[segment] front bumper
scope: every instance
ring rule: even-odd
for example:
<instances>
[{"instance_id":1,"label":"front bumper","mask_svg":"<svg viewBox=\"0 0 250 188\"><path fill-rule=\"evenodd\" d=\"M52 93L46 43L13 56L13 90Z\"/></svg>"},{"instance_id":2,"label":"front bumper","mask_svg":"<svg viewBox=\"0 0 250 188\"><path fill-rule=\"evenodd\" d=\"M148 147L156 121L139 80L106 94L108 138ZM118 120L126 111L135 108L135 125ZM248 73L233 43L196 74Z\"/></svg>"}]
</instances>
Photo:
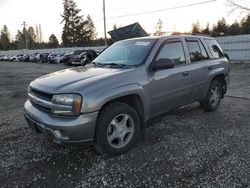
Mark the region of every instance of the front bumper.
<instances>
[{"instance_id":1,"label":"front bumper","mask_svg":"<svg viewBox=\"0 0 250 188\"><path fill-rule=\"evenodd\" d=\"M27 121L31 128L33 128L37 132L41 132L51 138L58 143L80 143L89 142L93 141L95 132L95 126L98 112L88 113L90 114L84 114L77 117L71 118L65 118L54 116L38 109L33 106L29 100L27 100L24 106L24 115Z\"/></svg>"}]
</instances>

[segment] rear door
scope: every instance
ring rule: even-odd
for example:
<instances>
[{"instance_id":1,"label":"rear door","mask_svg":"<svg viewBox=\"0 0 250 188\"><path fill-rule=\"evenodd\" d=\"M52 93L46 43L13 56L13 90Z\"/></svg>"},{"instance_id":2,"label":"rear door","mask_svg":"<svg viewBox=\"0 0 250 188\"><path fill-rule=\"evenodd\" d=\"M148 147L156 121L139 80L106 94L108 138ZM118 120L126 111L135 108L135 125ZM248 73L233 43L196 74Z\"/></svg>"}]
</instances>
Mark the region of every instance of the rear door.
<instances>
[{"instance_id":1,"label":"rear door","mask_svg":"<svg viewBox=\"0 0 250 188\"><path fill-rule=\"evenodd\" d=\"M207 83L209 72L213 69L210 69L212 65L209 59L209 56L207 51L202 42L199 38L193 38L189 37L191 38L186 38L186 44L189 57L188 60L190 64L190 68L191 68L190 74L192 82L192 88L191 86L192 92L192 97L193 101L200 100L204 99L205 91Z\"/></svg>"},{"instance_id":2,"label":"rear door","mask_svg":"<svg viewBox=\"0 0 250 188\"><path fill-rule=\"evenodd\" d=\"M175 62L175 66L170 69L164 69L155 71L152 73L150 85L151 101L151 110L153 116L160 114L187 103L191 98L191 78L189 72L190 70L186 61L186 55L183 46L183 41L180 39L173 40L169 40L164 42L161 46L153 62L154 64L158 59L162 58L166 58L171 59Z\"/></svg>"}]
</instances>

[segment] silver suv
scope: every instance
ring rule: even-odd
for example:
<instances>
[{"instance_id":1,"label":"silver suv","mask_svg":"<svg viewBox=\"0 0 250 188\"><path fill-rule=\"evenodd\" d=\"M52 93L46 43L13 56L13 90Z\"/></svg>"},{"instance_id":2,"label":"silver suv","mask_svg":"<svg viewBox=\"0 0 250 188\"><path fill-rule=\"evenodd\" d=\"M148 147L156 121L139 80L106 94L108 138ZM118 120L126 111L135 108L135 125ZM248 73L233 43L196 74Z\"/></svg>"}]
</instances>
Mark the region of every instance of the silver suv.
<instances>
[{"instance_id":1,"label":"silver suv","mask_svg":"<svg viewBox=\"0 0 250 188\"><path fill-rule=\"evenodd\" d=\"M94 142L98 149L111 155L119 155L131 149L136 143L148 120L154 117L186 104L199 101L202 108L207 111L213 111L217 109L227 89L230 68L228 60L220 47L214 38L201 36L183 35L177 36L152 37L132 39L116 42L99 55L92 63L84 67L72 68L52 73L38 78L30 83L28 90L28 99L25 104L24 114L30 126L37 132L42 132L58 143L77 143Z\"/></svg>"}]
</instances>

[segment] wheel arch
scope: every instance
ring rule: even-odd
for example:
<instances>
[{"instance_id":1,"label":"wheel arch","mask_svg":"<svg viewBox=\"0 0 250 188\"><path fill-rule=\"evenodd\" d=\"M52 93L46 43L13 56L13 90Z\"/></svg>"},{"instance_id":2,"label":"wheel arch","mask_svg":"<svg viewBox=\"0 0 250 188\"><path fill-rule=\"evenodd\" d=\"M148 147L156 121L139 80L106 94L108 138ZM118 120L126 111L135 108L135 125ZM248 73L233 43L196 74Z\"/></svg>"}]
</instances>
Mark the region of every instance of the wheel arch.
<instances>
[{"instance_id":1,"label":"wheel arch","mask_svg":"<svg viewBox=\"0 0 250 188\"><path fill-rule=\"evenodd\" d=\"M143 104L141 96L139 94L133 93L134 94L130 94L122 96L117 97L105 102L101 107L100 110L101 111L104 107L113 103L120 102L127 104L134 108L138 114L140 119L140 130L143 131L145 130L146 115L145 108L144 104Z\"/></svg>"},{"instance_id":2,"label":"wheel arch","mask_svg":"<svg viewBox=\"0 0 250 188\"><path fill-rule=\"evenodd\" d=\"M221 84L223 92L222 99L227 91L227 87L226 80L225 79L226 75L222 73L219 74L213 77L210 83L214 80L215 80L219 81L222 85Z\"/></svg>"}]
</instances>

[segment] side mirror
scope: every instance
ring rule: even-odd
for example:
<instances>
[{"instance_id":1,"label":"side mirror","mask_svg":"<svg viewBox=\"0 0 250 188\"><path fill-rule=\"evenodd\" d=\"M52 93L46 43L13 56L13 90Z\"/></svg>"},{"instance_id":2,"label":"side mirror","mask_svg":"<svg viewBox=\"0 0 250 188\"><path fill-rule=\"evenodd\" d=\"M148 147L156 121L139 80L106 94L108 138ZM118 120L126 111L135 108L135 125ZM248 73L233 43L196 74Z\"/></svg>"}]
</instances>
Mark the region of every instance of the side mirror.
<instances>
[{"instance_id":1,"label":"side mirror","mask_svg":"<svg viewBox=\"0 0 250 188\"><path fill-rule=\"evenodd\" d=\"M175 62L171 59L165 58L160 58L162 59L158 59L153 66L154 71L155 70L168 69L174 68L173 67L175 66Z\"/></svg>"}]
</instances>

